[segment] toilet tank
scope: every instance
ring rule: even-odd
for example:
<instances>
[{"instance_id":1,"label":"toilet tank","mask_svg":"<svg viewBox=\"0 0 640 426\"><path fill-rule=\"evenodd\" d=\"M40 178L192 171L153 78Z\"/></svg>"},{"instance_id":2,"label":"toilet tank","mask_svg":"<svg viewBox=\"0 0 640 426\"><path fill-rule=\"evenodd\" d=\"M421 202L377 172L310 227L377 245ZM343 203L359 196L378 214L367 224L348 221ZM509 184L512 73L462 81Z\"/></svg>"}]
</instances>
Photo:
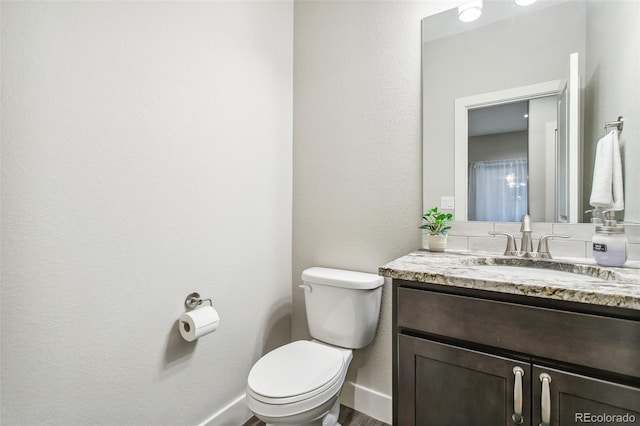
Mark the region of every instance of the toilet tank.
<instances>
[{"instance_id":1,"label":"toilet tank","mask_svg":"<svg viewBox=\"0 0 640 426\"><path fill-rule=\"evenodd\" d=\"M368 345L374 338L379 318L383 278L374 274L336 269L317 267L312 267L302 272L303 285L299 286L305 289L305 304L309 329L311 336L316 339L326 343L347 348L357 349Z\"/></svg>"}]
</instances>

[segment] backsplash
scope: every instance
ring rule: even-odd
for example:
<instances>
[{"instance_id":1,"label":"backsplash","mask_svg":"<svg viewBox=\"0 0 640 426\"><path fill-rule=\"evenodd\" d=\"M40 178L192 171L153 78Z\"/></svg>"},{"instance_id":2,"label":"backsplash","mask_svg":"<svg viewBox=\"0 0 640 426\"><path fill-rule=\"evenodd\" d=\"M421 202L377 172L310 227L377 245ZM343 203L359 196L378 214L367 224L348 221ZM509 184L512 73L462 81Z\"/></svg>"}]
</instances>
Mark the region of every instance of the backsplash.
<instances>
[{"instance_id":1,"label":"backsplash","mask_svg":"<svg viewBox=\"0 0 640 426\"><path fill-rule=\"evenodd\" d=\"M513 234L516 239L518 248L520 247L520 223L508 222L453 222L449 235L447 245L448 249L494 252L500 254L504 252L506 244L506 236L490 236L488 232L507 232ZM595 224L536 223L532 224L533 246L536 250L539 238L546 234L559 234L570 235L569 239L549 239L549 248L553 257L592 257L592 245L591 240L595 231ZM628 240L628 260L640 261L640 224L624 224L625 234Z\"/></svg>"}]
</instances>

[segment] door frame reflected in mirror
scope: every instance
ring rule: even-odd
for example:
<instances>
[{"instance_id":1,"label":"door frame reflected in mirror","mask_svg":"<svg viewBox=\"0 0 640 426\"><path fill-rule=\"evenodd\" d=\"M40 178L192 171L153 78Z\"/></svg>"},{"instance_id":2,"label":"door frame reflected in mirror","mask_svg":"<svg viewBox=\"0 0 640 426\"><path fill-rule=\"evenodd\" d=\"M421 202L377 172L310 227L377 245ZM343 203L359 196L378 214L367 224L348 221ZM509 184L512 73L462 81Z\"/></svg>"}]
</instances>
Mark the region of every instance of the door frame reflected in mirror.
<instances>
[{"instance_id":1,"label":"door frame reflected in mirror","mask_svg":"<svg viewBox=\"0 0 640 426\"><path fill-rule=\"evenodd\" d=\"M468 173L468 111L472 109L501 104L527 100L549 96L558 96L566 86L566 80L553 80L540 83L503 90L455 99L454 125L455 179L454 189L455 201L454 217L456 221L468 221L468 198L469 194ZM569 138L569 167L579 161L580 152L579 135ZM579 198L579 188L570 186L569 203L575 212L572 221L576 222L578 218L577 214Z\"/></svg>"}]
</instances>

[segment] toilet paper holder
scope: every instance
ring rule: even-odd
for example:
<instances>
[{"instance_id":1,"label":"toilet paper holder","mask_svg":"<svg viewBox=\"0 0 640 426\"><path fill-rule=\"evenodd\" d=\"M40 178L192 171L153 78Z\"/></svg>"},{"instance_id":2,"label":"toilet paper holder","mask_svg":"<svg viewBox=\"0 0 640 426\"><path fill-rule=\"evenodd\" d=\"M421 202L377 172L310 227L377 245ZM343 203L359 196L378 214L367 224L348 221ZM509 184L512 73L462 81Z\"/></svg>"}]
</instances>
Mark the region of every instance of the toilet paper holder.
<instances>
[{"instance_id":1,"label":"toilet paper holder","mask_svg":"<svg viewBox=\"0 0 640 426\"><path fill-rule=\"evenodd\" d=\"M213 304L212 299L201 299L201 297L198 292L193 292L186 297L185 301L185 305L187 309L191 310L195 309L199 306L204 302L208 301L213 308Z\"/></svg>"}]
</instances>

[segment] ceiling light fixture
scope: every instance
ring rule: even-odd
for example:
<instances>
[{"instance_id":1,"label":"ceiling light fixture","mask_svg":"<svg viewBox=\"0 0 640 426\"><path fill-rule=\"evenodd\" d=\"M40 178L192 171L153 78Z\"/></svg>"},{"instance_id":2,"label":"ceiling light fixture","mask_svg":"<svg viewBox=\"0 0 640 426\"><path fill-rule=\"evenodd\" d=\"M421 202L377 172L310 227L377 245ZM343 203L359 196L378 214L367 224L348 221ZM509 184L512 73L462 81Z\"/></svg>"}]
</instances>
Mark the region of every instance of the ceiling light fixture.
<instances>
[{"instance_id":1,"label":"ceiling light fixture","mask_svg":"<svg viewBox=\"0 0 640 426\"><path fill-rule=\"evenodd\" d=\"M482 0L474 0L461 5L458 8L458 16L460 21L465 22L471 22L479 18L482 12Z\"/></svg>"},{"instance_id":2,"label":"ceiling light fixture","mask_svg":"<svg viewBox=\"0 0 640 426\"><path fill-rule=\"evenodd\" d=\"M520 6L528 6L536 2L538 0L515 0L515 3Z\"/></svg>"}]
</instances>

